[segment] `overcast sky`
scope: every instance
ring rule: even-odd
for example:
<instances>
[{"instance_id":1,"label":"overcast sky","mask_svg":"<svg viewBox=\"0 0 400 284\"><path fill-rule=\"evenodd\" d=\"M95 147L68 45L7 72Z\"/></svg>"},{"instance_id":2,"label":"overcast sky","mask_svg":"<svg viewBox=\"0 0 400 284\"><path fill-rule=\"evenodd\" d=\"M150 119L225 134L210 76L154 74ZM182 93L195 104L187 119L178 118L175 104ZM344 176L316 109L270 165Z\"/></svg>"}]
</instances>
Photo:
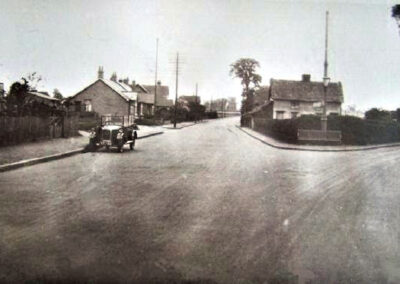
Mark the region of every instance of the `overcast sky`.
<instances>
[{"instance_id":1,"label":"overcast sky","mask_svg":"<svg viewBox=\"0 0 400 284\"><path fill-rule=\"evenodd\" d=\"M193 94L198 81L201 100L232 96L240 98L241 88L238 79L229 78L229 65L240 57L250 57L260 61L259 73L263 76L263 85L268 85L270 79L300 79L303 73L310 73L312 80L321 80L323 72L325 10L330 10L329 59L329 75L333 81L341 81L344 88L345 105L356 104L358 108L380 107L394 109L400 107L400 38L395 21L390 17L390 8L396 2L383 0L353 1L327 1L205 0L201 1L187 0L156 1L148 0L98 0L94 1L74 0L55 1L47 0L0 0L0 82L5 82L7 90L10 84L30 72L38 72L44 79L40 87L50 92L57 87L64 96L73 95L96 79L98 66L102 64L107 78L115 71L119 77L128 77L144 84L154 84L156 38L159 38L159 79L170 87L170 98L175 97L175 62L176 52L180 52L182 62L179 80L179 95Z\"/></svg>"}]
</instances>

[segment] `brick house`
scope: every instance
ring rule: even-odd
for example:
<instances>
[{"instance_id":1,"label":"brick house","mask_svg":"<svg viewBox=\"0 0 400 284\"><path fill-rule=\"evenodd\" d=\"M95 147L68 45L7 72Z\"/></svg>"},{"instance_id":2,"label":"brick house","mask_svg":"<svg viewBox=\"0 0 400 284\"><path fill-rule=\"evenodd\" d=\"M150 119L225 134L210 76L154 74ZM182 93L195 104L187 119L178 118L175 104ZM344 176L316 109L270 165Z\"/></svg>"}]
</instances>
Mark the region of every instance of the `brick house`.
<instances>
[{"instance_id":1,"label":"brick house","mask_svg":"<svg viewBox=\"0 0 400 284\"><path fill-rule=\"evenodd\" d=\"M321 115L323 111L324 88L322 82L313 82L310 75L304 74L301 81L287 80L281 80L271 79L269 87L265 86L256 91L255 98L255 108L249 113L253 116L261 116L272 119L289 119L308 114ZM327 115L339 115L343 112L341 106L343 102L343 91L341 82L333 83L328 84L326 100Z\"/></svg>"},{"instance_id":2,"label":"brick house","mask_svg":"<svg viewBox=\"0 0 400 284\"><path fill-rule=\"evenodd\" d=\"M69 111L84 112L94 112L101 116L115 115L118 116L128 116L137 117L137 93L133 91L127 80L117 82L115 72L110 80L104 79L104 73L102 67L100 67L98 73L98 79L87 87L67 99L69 104Z\"/></svg>"},{"instance_id":3,"label":"brick house","mask_svg":"<svg viewBox=\"0 0 400 284\"><path fill-rule=\"evenodd\" d=\"M122 79L118 80L116 73L113 73L110 79L104 79L104 72L101 66L98 71L98 76L97 80L82 90L67 99L69 107L69 111L73 111L83 113L92 113L101 116L127 116L133 119L140 117L154 115L154 92L155 86L136 84L135 80L130 84L128 79ZM168 86L162 86L160 81L157 86L157 110L162 111L173 105L172 100L168 100L169 90Z\"/></svg>"}]
</instances>

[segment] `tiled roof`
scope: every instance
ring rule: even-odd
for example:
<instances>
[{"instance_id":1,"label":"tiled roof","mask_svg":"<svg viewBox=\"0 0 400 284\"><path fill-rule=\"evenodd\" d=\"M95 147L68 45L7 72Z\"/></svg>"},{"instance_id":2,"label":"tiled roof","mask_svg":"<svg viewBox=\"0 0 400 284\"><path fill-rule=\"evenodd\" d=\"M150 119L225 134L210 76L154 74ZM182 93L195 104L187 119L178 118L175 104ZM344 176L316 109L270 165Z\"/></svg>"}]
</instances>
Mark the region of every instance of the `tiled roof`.
<instances>
[{"instance_id":1,"label":"tiled roof","mask_svg":"<svg viewBox=\"0 0 400 284\"><path fill-rule=\"evenodd\" d=\"M120 95L126 100L136 100L137 98L137 93L135 92L133 92L132 88L128 85L123 83L105 79L98 79L100 80L116 92Z\"/></svg>"},{"instance_id":2,"label":"tiled roof","mask_svg":"<svg viewBox=\"0 0 400 284\"><path fill-rule=\"evenodd\" d=\"M170 87L161 85L160 87L158 84L157 89L157 99L159 96L168 98L169 94L169 88ZM148 93L153 94L155 93L155 86L153 85L140 85L143 87L147 90Z\"/></svg>"},{"instance_id":3,"label":"tiled roof","mask_svg":"<svg viewBox=\"0 0 400 284\"><path fill-rule=\"evenodd\" d=\"M286 100L307 101L312 102L319 101L323 101L324 91L323 82L302 81L284 80L279 80L271 79L270 87L271 89L271 99ZM340 82L336 83L329 83L327 90L327 102L336 102L343 103L343 91L342 86Z\"/></svg>"},{"instance_id":4,"label":"tiled roof","mask_svg":"<svg viewBox=\"0 0 400 284\"><path fill-rule=\"evenodd\" d=\"M138 101L139 103L154 104L154 94L140 93L138 93Z\"/></svg>"}]
</instances>

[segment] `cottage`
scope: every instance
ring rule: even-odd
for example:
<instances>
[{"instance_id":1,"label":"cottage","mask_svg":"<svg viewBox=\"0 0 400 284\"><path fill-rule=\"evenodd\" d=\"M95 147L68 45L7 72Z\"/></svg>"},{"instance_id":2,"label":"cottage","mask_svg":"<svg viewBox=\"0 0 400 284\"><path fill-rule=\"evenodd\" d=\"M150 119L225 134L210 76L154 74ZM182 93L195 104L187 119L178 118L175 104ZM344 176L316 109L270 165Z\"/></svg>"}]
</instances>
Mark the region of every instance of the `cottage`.
<instances>
[{"instance_id":1,"label":"cottage","mask_svg":"<svg viewBox=\"0 0 400 284\"><path fill-rule=\"evenodd\" d=\"M263 112L265 118L278 119L289 119L308 114L321 115L323 111L324 87L322 82L313 82L310 75L304 74L301 81L287 80L282 80L270 79L270 87L263 87L257 91L255 96L256 106L251 113ZM341 106L343 102L343 92L342 85L339 81L338 83L330 83L327 88L326 105L327 115L340 115L342 111ZM268 99L264 100L267 94Z\"/></svg>"}]
</instances>

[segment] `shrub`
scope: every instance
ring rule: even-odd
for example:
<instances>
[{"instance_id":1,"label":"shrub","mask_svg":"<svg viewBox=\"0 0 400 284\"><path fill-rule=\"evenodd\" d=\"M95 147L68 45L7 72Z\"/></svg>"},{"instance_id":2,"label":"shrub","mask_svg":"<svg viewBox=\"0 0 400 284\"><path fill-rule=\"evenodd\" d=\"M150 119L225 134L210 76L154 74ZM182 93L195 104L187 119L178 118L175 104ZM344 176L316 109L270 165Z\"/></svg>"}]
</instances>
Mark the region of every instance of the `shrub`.
<instances>
[{"instance_id":1,"label":"shrub","mask_svg":"<svg viewBox=\"0 0 400 284\"><path fill-rule=\"evenodd\" d=\"M150 126L159 125L163 125L163 121L161 120L152 119L148 118L139 118L134 120L135 123L141 125L146 125Z\"/></svg>"},{"instance_id":2,"label":"shrub","mask_svg":"<svg viewBox=\"0 0 400 284\"><path fill-rule=\"evenodd\" d=\"M208 119L214 119L218 118L218 114L217 111L208 111L210 112L206 112L205 115Z\"/></svg>"}]
</instances>

